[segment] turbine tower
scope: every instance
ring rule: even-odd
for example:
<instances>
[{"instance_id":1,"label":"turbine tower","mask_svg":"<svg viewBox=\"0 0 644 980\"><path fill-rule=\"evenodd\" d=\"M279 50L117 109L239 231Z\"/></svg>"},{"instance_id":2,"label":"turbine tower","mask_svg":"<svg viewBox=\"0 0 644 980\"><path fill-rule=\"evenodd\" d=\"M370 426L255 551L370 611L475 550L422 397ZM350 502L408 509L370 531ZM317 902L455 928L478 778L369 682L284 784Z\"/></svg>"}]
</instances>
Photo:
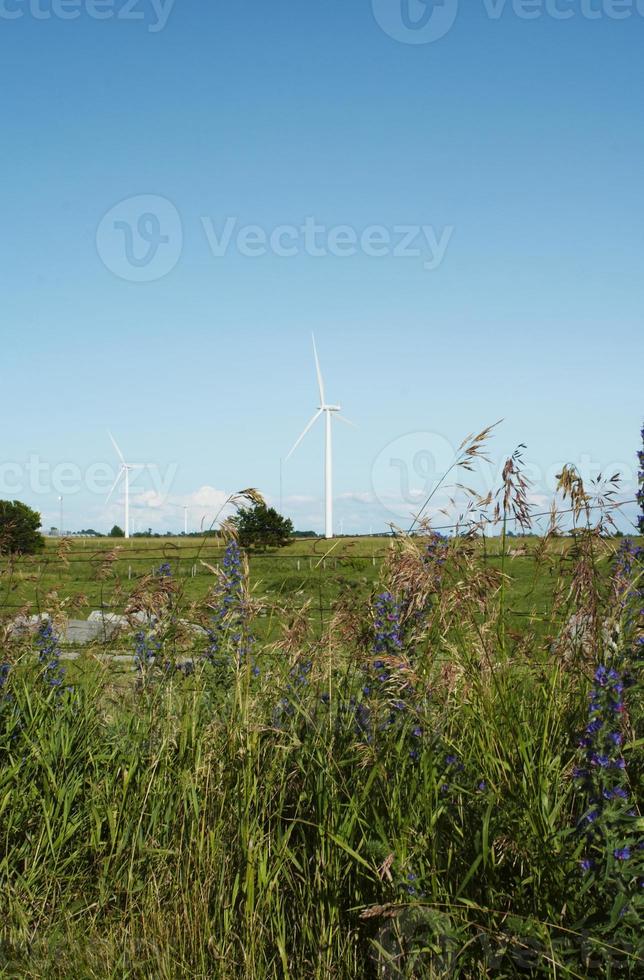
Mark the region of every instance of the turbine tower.
<instances>
[{"instance_id":1,"label":"turbine tower","mask_svg":"<svg viewBox=\"0 0 644 980\"><path fill-rule=\"evenodd\" d=\"M332 416L335 415L339 420L351 425L355 424L340 416L341 406L326 403L324 386L314 336L312 335L313 348L320 400L318 409L301 434L286 457L287 461L320 416L324 416L325 422L325 454L324 458L325 488L325 537L328 539L333 537L332 440Z\"/></svg>"},{"instance_id":2,"label":"turbine tower","mask_svg":"<svg viewBox=\"0 0 644 980\"><path fill-rule=\"evenodd\" d=\"M110 431L107 432L120 460L121 466L114 483L106 499L106 504L109 502L121 478L124 477L125 515L125 521L124 534L125 538L130 538L129 495L129 477L130 471L143 468L140 464L127 464L119 447Z\"/></svg>"}]
</instances>

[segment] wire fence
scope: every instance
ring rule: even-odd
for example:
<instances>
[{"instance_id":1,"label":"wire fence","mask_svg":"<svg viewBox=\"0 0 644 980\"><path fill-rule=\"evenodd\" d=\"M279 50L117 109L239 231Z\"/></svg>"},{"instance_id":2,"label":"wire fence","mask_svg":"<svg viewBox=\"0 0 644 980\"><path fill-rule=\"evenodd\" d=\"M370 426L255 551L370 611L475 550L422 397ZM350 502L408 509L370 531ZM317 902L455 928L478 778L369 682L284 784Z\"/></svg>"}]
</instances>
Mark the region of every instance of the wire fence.
<instances>
[{"instance_id":1,"label":"wire fence","mask_svg":"<svg viewBox=\"0 0 644 980\"><path fill-rule=\"evenodd\" d=\"M86 585L88 592L82 592L89 603L104 609L112 608L107 595L111 589L119 589L126 580L132 583L159 572L159 563L170 563L173 577L184 580L212 578L212 568L218 568L225 550L225 541L208 537L201 539L187 538L180 544L169 542L160 548L131 548L120 544L98 549L87 555L72 555L33 556L13 562L5 558L5 568L0 567L0 610L23 609L28 605L38 605L53 588L37 581L45 576L57 576L61 585ZM252 570L261 569L263 561L276 564L282 576L301 575L303 587L313 574L318 578L326 578L328 586L340 586L352 578L346 573L359 571L364 575L369 568L377 569L387 557L387 552L373 547L370 554L356 554L351 544L379 538L383 541L410 536L391 527L388 532L372 535L354 535L329 541L320 538L300 540L314 543L314 548L291 553L246 551ZM423 534L446 531L466 532L468 528L481 532L487 527L501 523L501 519L484 515L475 519L471 514L468 523L463 519L454 524L434 525L414 532L412 538L422 538ZM11 601L20 585L31 586L32 600ZM513 549L512 560L535 561L534 551ZM498 552L485 550L482 556L486 562L500 562L503 556ZM638 501L634 499L610 504L608 510L616 510ZM532 514L531 519L553 518L550 510ZM287 584L292 592L293 580L280 582L273 583L275 592ZM91 566L87 576L75 574L74 567ZM573 507L556 511L557 515L580 513ZM583 509L587 511L607 510L606 505L598 504ZM96 592L101 572L107 569L109 573ZM332 608L316 605L315 611L331 612ZM506 521L515 523L519 518L511 516ZM267 593L262 600L276 601ZM477 540L485 540L485 533L479 533ZM195 544L197 548L186 554L189 546ZM337 554L343 543L346 549Z\"/></svg>"}]
</instances>

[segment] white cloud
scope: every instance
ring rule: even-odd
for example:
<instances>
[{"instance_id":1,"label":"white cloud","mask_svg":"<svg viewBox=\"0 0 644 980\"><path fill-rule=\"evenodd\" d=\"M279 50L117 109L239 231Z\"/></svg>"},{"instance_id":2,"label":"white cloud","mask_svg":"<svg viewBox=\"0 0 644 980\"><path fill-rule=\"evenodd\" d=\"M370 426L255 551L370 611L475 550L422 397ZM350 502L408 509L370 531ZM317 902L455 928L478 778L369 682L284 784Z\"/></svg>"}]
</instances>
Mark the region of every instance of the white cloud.
<instances>
[{"instance_id":1,"label":"white cloud","mask_svg":"<svg viewBox=\"0 0 644 980\"><path fill-rule=\"evenodd\" d=\"M188 506L188 527L191 532L216 526L234 511L234 507L226 503L229 497L227 491L205 484L190 493L163 496L153 489L131 494L131 519L132 531L145 530L149 527L156 531L182 531L184 524L184 507ZM371 491L354 490L340 493L335 497L334 516L335 529L347 533L366 533L370 530L386 531L391 523L400 527L409 527L425 498L425 491L409 491L405 500L400 494L386 492L377 495ZM293 494L285 497L282 504L284 513L292 519L297 529L322 531L324 519L324 502L322 498L303 494ZM450 499L449 493L442 488L423 512L423 519L430 520L435 527L454 524L467 514L467 500L461 493L456 500ZM123 499L122 493L92 519L88 519L83 526L92 526L92 520L99 526L124 525ZM548 495L529 491L528 498L534 509L540 511L548 509L549 501ZM279 508L279 501L271 498L271 504Z\"/></svg>"},{"instance_id":2,"label":"white cloud","mask_svg":"<svg viewBox=\"0 0 644 980\"><path fill-rule=\"evenodd\" d=\"M363 491L349 491L339 495L337 499L339 500L343 500L366 504L371 504L375 502L375 498L373 492Z\"/></svg>"},{"instance_id":3,"label":"white cloud","mask_svg":"<svg viewBox=\"0 0 644 980\"><path fill-rule=\"evenodd\" d=\"M234 507L226 504L230 495L226 491L205 485L190 493L162 495L153 490L145 490L130 494L130 514L132 531L145 530L149 527L156 531L174 530L181 531L184 526L184 508L188 506L188 527L190 531L216 526L227 516L234 511ZM117 523L122 525L124 521L124 501L122 495L120 499L112 500L108 506L101 509L100 513L101 523L106 522L110 525Z\"/></svg>"}]
</instances>

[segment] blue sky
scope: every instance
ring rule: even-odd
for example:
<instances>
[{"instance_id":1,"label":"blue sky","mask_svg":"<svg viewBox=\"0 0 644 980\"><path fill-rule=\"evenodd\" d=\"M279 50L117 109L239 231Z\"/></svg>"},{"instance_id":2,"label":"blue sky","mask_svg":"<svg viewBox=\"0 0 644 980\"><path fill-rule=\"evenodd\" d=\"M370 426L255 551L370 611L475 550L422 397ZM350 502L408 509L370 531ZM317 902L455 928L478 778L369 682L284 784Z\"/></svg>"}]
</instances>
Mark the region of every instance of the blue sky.
<instances>
[{"instance_id":1,"label":"blue sky","mask_svg":"<svg viewBox=\"0 0 644 980\"><path fill-rule=\"evenodd\" d=\"M632 482L641 416L642 321L644 3L610 0L537 0L528 4L448 0L434 9L417 0L243 0L213 4L143 0L1 0L0 21L2 88L2 393L4 408L0 496L17 496L40 509L45 526L58 523L58 494L64 489L66 528L108 527L122 514L120 497L104 505L114 455L105 429L111 428L129 460L147 465L134 488L134 524L139 527L181 527L186 503L192 525L213 514L225 494L252 484L278 503L280 463L318 403L309 333L316 333L328 394L359 427L335 429L336 524L349 533L401 522L465 434L503 418L491 447L493 464L472 479L482 491L497 479L497 468L520 441L526 444L537 505L545 501L559 464L570 460L586 471L620 469ZM283 469L283 507L300 527L322 528L322 427L313 431ZM318 227L314 240L301 230L307 218Z\"/></svg>"}]
</instances>

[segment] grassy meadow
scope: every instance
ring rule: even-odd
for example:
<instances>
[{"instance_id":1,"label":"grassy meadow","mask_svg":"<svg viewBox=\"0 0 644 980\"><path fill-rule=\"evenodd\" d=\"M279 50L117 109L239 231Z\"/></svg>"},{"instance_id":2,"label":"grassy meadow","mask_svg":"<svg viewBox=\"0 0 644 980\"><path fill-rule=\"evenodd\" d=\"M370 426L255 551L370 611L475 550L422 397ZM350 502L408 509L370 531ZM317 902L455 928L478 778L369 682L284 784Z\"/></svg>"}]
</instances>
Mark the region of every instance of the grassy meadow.
<instances>
[{"instance_id":1,"label":"grassy meadow","mask_svg":"<svg viewBox=\"0 0 644 980\"><path fill-rule=\"evenodd\" d=\"M222 538L179 537L167 538L95 539L87 538L47 539L44 553L11 561L0 559L0 615L9 618L24 613L50 612L62 605L68 616L83 618L93 609L123 614L133 593L162 565L169 564L174 579L180 583L181 603L188 613L192 604L201 604L207 596L224 555L226 543ZM381 577L382 568L392 547L392 537L366 536L333 539L298 539L281 549L251 552L248 556L250 594L262 605L260 629L264 638L274 638L280 631L283 618L307 607L312 620L321 626L329 621L335 602L353 596L356 601L365 602ZM507 615L519 623L527 618L537 628L547 632L551 614L550 601L555 581L560 585L568 566L572 543L569 537L553 538L549 543L547 555L542 554L541 538L533 536L508 537L504 556L499 533L464 543L463 548L474 548L481 563L493 570L505 565ZM606 537L598 543L597 566L599 575L607 574L621 541Z\"/></svg>"},{"instance_id":2,"label":"grassy meadow","mask_svg":"<svg viewBox=\"0 0 644 980\"><path fill-rule=\"evenodd\" d=\"M495 537L441 538L427 529L415 537L297 541L279 552L245 556L232 539L49 542L44 555L3 565L0 583L4 627L18 609L51 611L55 619L32 633L3 630L0 673L0 976L37 978L320 978L642 977L644 972L642 941L642 560L639 542L617 542L582 513L577 537L506 537L501 520ZM112 646L136 654L135 664L119 674L92 646L66 662L57 637L59 619L97 608L150 616ZM184 627L187 620L207 630L196 636Z\"/></svg>"}]
</instances>

